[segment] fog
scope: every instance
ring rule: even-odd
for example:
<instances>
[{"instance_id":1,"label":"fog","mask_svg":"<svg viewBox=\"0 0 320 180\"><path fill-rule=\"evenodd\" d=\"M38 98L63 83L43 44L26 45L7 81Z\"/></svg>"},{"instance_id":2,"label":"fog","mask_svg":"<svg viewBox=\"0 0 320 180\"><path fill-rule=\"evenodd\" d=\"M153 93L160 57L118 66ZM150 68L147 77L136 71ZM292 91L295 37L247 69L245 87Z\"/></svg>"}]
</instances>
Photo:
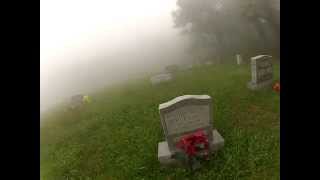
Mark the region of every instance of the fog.
<instances>
[{"instance_id":1,"label":"fog","mask_svg":"<svg viewBox=\"0 0 320 180\"><path fill-rule=\"evenodd\" d=\"M63 101L76 94L89 94L102 88L110 86L126 80L139 78L145 75L161 71L166 65L188 63L205 64L208 60L212 63L226 63L234 58L236 54L240 54L246 59L261 54L267 54L279 59L280 55L280 0L252 0L248 1L230 0L138 0L134 1L126 0L40 0L40 38L41 108L42 112L52 106Z\"/></svg>"},{"instance_id":2,"label":"fog","mask_svg":"<svg viewBox=\"0 0 320 180\"><path fill-rule=\"evenodd\" d=\"M131 78L138 77L143 74L155 71L166 65L175 63L187 58L184 49L186 45L186 40L179 34L178 30L173 28L173 23L171 13L176 7L176 0L138 0L134 1L126 0L58 0L51 1L47 0L40 0L40 6L40 96L41 112L62 101L75 94L79 93L84 94L93 92L99 89Z\"/></svg>"}]
</instances>

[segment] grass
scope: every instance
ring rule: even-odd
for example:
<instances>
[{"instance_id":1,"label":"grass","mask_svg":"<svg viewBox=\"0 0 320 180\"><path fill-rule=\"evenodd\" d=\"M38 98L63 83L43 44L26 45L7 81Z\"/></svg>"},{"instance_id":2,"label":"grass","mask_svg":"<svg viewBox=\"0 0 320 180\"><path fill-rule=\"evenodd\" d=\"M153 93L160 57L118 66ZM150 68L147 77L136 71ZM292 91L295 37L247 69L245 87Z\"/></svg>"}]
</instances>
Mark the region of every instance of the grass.
<instances>
[{"instance_id":1,"label":"grass","mask_svg":"<svg viewBox=\"0 0 320 180\"><path fill-rule=\"evenodd\" d=\"M100 180L117 179L163 179L167 180L184 179L280 179L280 96L270 88L257 91L251 91L247 89L246 84L250 79L250 65L240 65L223 64L203 67L196 67L189 71L179 72L173 81L153 87L147 78L128 83L111 89L105 89L92 95L93 102L79 112L65 112L59 109L46 115L40 129L41 163L41 180L94 179ZM194 172L178 168L174 169L161 167L157 159L157 144L164 139L158 111L158 105L175 97L187 94L209 94L214 100L214 125L225 139L225 147L220 151L198 171ZM277 62L274 67L275 80L279 80L279 65Z\"/></svg>"}]
</instances>

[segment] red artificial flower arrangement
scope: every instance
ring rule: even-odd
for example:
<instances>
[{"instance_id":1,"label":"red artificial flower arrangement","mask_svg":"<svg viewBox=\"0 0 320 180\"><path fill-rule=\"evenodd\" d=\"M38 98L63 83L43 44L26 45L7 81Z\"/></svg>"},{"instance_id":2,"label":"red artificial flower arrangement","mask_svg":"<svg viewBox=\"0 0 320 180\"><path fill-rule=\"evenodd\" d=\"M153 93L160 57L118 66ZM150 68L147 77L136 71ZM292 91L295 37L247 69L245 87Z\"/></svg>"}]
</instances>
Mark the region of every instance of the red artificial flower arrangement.
<instances>
[{"instance_id":1,"label":"red artificial flower arrangement","mask_svg":"<svg viewBox=\"0 0 320 180\"><path fill-rule=\"evenodd\" d=\"M273 87L273 90L279 93L280 93L280 82L276 82Z\"/></svg>"},{"instance_id":2,"label":"red artificial flower arrangement","mask_svg":"<svg viewBox=\"0 0 320 180\"><path fill-rule=\"evenodd\" d=\"M182 137L178 142L176 146L183 151L186 156L187 162L191 165L192 169L196 169L194 168L194 164L198 164L200 163L196 160L200 158L208 159L209 149L209 144L207 135L205 134L203 130L200 130Z\"/></svg>"}]
</instances>

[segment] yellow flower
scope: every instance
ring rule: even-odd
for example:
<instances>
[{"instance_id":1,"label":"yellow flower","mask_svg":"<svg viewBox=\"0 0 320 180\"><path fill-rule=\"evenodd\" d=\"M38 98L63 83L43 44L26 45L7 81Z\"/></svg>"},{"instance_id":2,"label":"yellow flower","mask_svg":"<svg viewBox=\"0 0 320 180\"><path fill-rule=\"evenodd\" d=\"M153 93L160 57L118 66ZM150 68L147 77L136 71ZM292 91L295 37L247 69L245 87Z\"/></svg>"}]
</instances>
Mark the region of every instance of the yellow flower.
<instances>
[{"instance_id":1,"label":"yellow flower","mask_svg":"<svg viewBox=\"0 0 320 180\"><path fill-rule=\"evenodd\" d=\"M86 95L87 96L83 96L83 102L86 103L90 103L91 101L90 97Z\"/></svg>"}]
</instances>

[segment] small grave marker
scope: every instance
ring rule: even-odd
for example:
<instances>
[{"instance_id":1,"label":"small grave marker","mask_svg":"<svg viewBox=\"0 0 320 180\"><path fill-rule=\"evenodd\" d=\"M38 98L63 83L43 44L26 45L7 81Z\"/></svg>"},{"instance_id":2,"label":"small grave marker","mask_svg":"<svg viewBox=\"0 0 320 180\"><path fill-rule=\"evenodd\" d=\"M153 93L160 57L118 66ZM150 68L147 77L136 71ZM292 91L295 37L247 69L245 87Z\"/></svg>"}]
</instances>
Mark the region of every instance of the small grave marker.
<instances>
[{"instance_id":1,"label":"small grave marker","mask_svg":"<svg viewBox=\"0 0 320 180\"><path fill-rule=\"evenodd\" d=\"M240 54L237 54L236 56L237 64L240 65L242 64L242 58Z\"/></svg>"}]
</instances>

